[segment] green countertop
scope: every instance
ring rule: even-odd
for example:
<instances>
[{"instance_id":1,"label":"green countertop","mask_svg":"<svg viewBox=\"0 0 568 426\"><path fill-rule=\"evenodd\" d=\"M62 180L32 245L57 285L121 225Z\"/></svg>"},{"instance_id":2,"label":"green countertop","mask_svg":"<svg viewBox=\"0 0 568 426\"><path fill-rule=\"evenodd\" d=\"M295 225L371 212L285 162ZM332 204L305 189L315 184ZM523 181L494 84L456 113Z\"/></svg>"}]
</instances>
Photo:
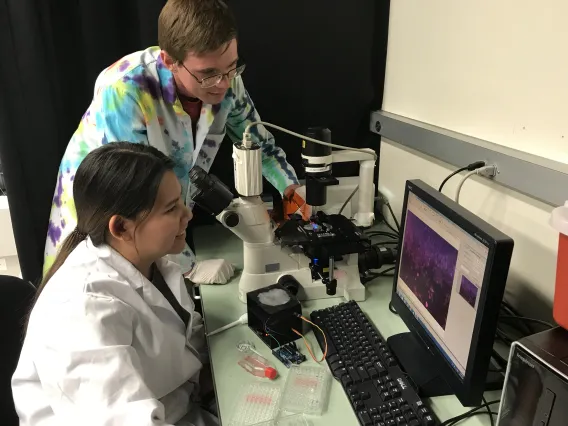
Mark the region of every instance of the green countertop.
<instances>
[{"instance_id":1,"label":"green countertop","mask_svg":"<svg viewBox=\"0 0 568 426\"><path fill-rule=\"evenodd\" d=\"M256 379L236 364L242 354L235 348L238 343L244 340L253 342L257 350L273 363L280 375L274 382L280 384L284 383L288 370L271 354L270 349L245 325L241 325L208 338L209 349L220 416L223 424L228 424L238 392L243 385ZM238 300L238 277L227 284L202 286L201 291L206 330L211 331L233 321L246 312L246 305ZM367 285L367 296L365 301L358 304L385 338L394 334L409 331L400 318L389 311L388 306L391 297L392 285L392 278L385 277L374 280ZM242 266L242 242L229 231L219 225L198 228L195 232L196 248L198 259L223 258L240 267ZM321 417L309 416L310 420L314 426L323 425L358 425L358 420L339 382L332 380L328 409ZM468 411L461 404L455 396L435 397L426 401L438 418L442 421ZM308 316L312 310L325 308L340 303L343 298L334 298L302 302L304 316ZM488 415L479 415L462 422L458 425L471 426L491 425ZM313 347L316 357L322 355L314 335L311 331L306 335ZM500 399L500 392L486 392L487 400ZM298 341L303 353L307 353L302 343ZM308 355L308 362L316 364ZM495 404L493 411L499 409Z\"/></svg>"}]
</instances>

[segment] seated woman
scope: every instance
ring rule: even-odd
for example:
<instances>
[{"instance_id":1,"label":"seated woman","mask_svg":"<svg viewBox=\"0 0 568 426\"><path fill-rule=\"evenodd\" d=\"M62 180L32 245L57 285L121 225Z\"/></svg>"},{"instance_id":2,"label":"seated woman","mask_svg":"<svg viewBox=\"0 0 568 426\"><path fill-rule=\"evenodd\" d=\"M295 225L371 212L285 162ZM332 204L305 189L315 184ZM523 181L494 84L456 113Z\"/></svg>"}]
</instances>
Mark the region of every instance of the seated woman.
<instances>
[{"instance_id":1,"label":"seated woman","mask_svg":"<svg viewBox=\"0 0 568 426\"><path fill-rule=\"evenodd\" d=\"M21 356L12 380L14 401L22 425L161 425L168 424L201 425L217 424L216 418L199 406L199 375L206 358L202 321L189 296L179 266L165 259L167 254L177 254L184 249L186 227L192 215L180 198L181 187L173 171L173 162L154 147L138 144L118 142L105 145L88 154L77 170L73 190L79 224L63 245L54 264L42 282L29 318Z\"/></svg>"}]
</instances>

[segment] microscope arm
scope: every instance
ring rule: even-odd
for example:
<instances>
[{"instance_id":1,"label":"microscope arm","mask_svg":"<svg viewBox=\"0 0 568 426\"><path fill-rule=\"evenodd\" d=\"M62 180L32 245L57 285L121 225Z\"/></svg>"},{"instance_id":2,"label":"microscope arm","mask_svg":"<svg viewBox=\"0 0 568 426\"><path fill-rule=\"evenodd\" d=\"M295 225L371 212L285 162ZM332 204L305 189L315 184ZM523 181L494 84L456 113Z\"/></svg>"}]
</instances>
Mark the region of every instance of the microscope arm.
<instances>
[{"instance_id":1,"label":"microscope arm","mask_svg":"<svg viewBox=\"0 0 568 426\"><path fill-rule=\"evenodd\" d=\"M354 218L358 226L367 227L372 226L374 219L374 178L375 160L367 153L374 154L374 150L366 149L359 152L353 151L333 151L332 156L332 163L359 161L360 166L359 173L358 198L358 208Z\"/></svg>"}]
</instances>

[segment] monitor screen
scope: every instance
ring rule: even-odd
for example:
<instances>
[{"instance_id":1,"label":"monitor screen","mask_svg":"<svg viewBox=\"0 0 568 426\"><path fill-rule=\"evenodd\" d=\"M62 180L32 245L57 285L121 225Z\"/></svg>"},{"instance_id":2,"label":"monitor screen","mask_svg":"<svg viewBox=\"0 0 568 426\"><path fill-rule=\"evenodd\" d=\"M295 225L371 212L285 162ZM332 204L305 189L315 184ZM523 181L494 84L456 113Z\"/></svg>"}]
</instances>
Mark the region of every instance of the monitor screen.
<instances>
[{"instance_id":1,"label":"monitor screen","mask_svg":"<svg viewBox=\"0 0 568 426\"><path fill-rule=\"evenodd\" d=\"M490 249L412 192L408 196L405 218L405 224L401 247L400 263L396 280L396 293L421 325L458 375L463 379L465 375L482 287Z\"/></svg>"}]
</instances>

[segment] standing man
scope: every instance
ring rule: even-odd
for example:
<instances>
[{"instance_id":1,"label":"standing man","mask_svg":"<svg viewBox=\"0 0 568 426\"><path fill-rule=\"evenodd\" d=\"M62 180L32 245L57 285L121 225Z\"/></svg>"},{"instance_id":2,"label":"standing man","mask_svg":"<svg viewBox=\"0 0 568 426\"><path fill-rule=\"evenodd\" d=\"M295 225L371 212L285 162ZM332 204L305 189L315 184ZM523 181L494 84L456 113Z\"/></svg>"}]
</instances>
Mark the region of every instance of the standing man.
<instances>
[{"instance_id":1,"label":"standing man","mask_svg":"<svg viewBox=\"0 0 568 426\"><path fill-rule=\"evenodd\" d=\"M226 133L235 142L241 140L246 126L260 118L244 86L241 76L245 68L238 58L236 25L233 15L223 0L169 0L161 11L158 24L159 47L153 47L128 55L102 71L95 84L94 97L69 143L60 166L50 219L45 251L44 272L51 266L59 246L76 225L76 216L72 190L74 175L80 163L89 152L106 143L120 141L149 144L161 150L176 162L175 172L182 185L182 194L188 206L194 207L189 197L189 170L196 164L208 172ZM252 128L253 140L262 146L262 161L263 175L284 196L283 200L301 204L303 200L293 191L299 186L295 172L286 159L285 153L275 145L273 136L261 125ZM184 273L199 284L199 266L188 245L178 259ZM228 265L217 264L222 268L233 271ZM211 277L212 270L204 274Z\"/></svg>"}]
</instances>

